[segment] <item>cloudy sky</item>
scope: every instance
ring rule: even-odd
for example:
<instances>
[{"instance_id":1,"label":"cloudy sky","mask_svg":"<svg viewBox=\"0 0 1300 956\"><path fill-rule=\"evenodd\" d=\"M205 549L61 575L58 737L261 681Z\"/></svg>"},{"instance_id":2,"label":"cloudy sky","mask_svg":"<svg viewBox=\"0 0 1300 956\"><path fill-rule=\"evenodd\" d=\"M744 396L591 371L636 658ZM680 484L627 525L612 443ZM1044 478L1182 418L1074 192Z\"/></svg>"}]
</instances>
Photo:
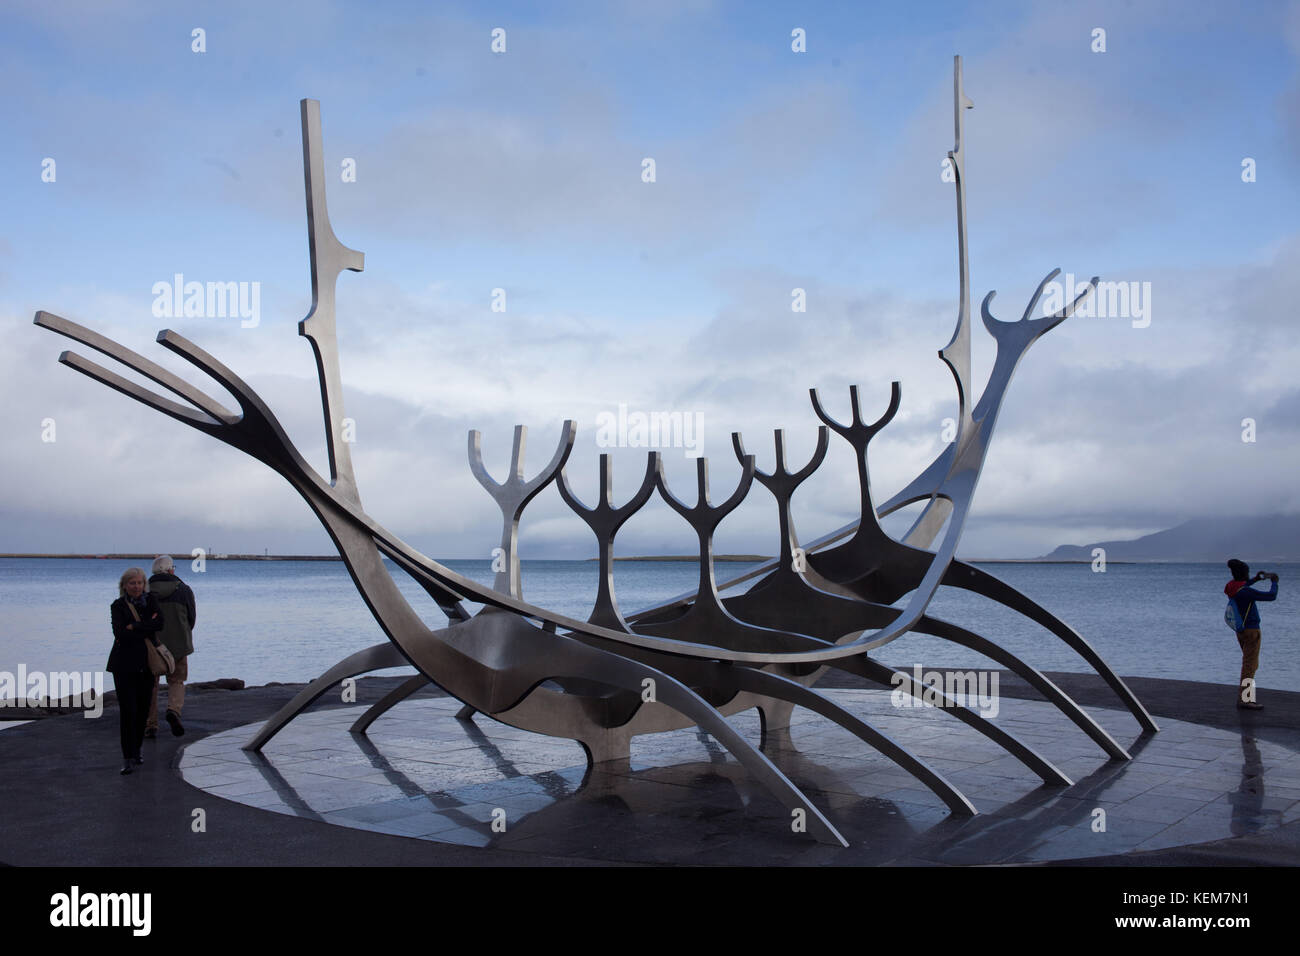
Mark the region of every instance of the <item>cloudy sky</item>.
<instances>
[{"instance_id":1,"label":"cloudy sky","mask_svg":"<svg viewBox=\"0 0 1300 956\"><path fill-rule=\"evenodd\" d=\"M892 5L715 3L163 3L15 0L0 14L3 216L0 220L0 391L7 427L0 429L0 551L332 551L304 502L263 466L56 363L69 342L31 324L41 308L97 329L221 396L221 391L152 340L171 326L238 371L270 404L306 456L326 471L314 359L296 327L310 305L298 100L320 100L331 220L342 242L365 253L365 271L338 281L339 342L361 499L375 518L433 557L486 557L499 540L499 513L466 466L465 431L480 429L489 470L505 473L515 423L529 426L527 475L550 457L565 417L580 426L568 473L580 496L593 500L599 452L613 453L616 501L635 491L646 450L598 447L596 421L619 409L698 416L716 502L728 496L740 474L728 436L739 429L761 468L771 468L772 428L784 427L796 465L816 443L809 386L844 420L850 384L860 385L864 417L876 418L899 379L902 409L872 446L873 489L882 501L934 458L956 401L951 377L935 354L951 335L958 303L954 191L940 167L952 144L952 55L964 56L972 306L994 288L996 317L1016 320L1048 271L1133 284L1143 314L1075 316L1033 347L1010 388L961 549L966 556L1029 556L1066 544L1139 535L1203 515L1300 512L1300 396L1295 304L1300 297L1300 4L1107 2ZM805 540L856 518L856 480L848 444L834 437L830 456L794 502ZM229 316L156 317L156 284L184 281L258 284L257 326ZM524 557L584 557L595 552L587 529L549 488L527 510L520 533ZM624 527L619 553L690 552L688 527L658 501ZM776 546L772 499L759 487L719 531L718 550L771 552ZM695 465L682 448L664 448L671 486L691 498ZM992 367L991 339L975 317L975 389Z\"/></svg>"}]
</instances>

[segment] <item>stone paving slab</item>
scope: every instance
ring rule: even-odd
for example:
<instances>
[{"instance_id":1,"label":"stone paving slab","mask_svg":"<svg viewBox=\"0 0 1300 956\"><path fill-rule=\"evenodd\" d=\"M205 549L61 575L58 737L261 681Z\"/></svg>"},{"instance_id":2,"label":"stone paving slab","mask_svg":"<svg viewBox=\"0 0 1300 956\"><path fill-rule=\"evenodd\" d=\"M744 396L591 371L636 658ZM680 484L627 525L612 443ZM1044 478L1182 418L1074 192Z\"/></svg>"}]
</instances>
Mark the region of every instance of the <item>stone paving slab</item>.
<instances>
[{"instance_id":1,"label":"stone paving slab","mask_svg":"<svg viewBox=\"0 0 1300 956\"><path fill-rule=\"evenodd\" d=\"M55 865L567 865L656 863L773 865L1060 863L1103 866L1297 864L1300 852L1300 695L1268 690L1263 713L1236 713L1222 687L1146 678L1125 678L1162 725L1162 733L1145 739L1102 681L1090 675L1048 675L1136 757L1132 763L1114 764L1073 724L1004 672L1001 685L1003 717L1076 781L1072 789L1048 790L1025 768L974 732L932 709L890 710L886 696L843 681L851 710L925 755L982 810L977 818L954 818L938 798L849 733L797 710L788 747L772 749L772 756L855 845L846 852L788 832L789 814L713 739L691 731L636 740L631 764L587 776L576 744L519 733L482 717L469 735L445 710L456 708L434 691L424 691L374 724L368 742L345 731L357 714L404 678L361 679L355 705L321 703L268 745L264 758L231 749L226 734L248 734L303 686L283 685L193 694L186 705L187 736L146 742L146 765L127 778L117 776L117 712L111 706L98 721L70 715L14 725L0 733L1 863ZM209 815L206 833L190 833L191 810L202 805ZM753 712L732 719L743 734L759 739ZM505 809L506 833L491 831L492 810ZM1108 814L1105 834L1090 828L1097 807ZM180 839L158 840L162 831L186 835Z\"/></svg>"},{"instance_id":2,"label":"stone paving slab","mask_svg":"<svg viewBox=\"0 0 1300 956\"><path fill-rule=\"evenodd\" d=\"M576 742L531 746L532 735L479 716L471 725L454 718L460 704L451 699L427 699L395 708L372 725L364 741L349 734L352 710L306 713L279 734L277 752L263 757L239 749L258 731L258 723L231 729L201 742L202 767L180 760L181 778L208 793L238 802L252 796L260 809L295 815L314 810L327 823L451 844L569 856L582 851L610 862L697 863L705 845L714 864L752 862L755 858L799 865L823 854L807 834L791 832L788 813L714 739L694 729L634 738L630 762L587 768ZM796 710L789 733L771 741L765 751L852 843L836 862L864 865L899 862L946 864L1060 861L1217 841L1279 827L1284 814L1300 806L1294 793L1270 791L1262 771L1285 780L1300 770L1300 753L1282 744L1243 740L1230 732L1167 722L1160 734L1145 738L1127 711L1093 709L1092 716L1134 754L1132 762L1113 761L1057 709L1044 701L1007 700L1000 716L1051 761L1057 743L1086 745L1067 748L1075 786L1049 787L1017 758L936 708L893 708L888 690L839 689L826 691L836 702L900 743L910 745L976 805L977 817L956 816L922 783L842 728L808 711ZM733 725L756 744L761 739L757 714L753 711L732 717ZM280 764L294 755L312 755L313 762ZM514 757L528 757L528 769L520 769Z\"/></svg>"}]
</instances>

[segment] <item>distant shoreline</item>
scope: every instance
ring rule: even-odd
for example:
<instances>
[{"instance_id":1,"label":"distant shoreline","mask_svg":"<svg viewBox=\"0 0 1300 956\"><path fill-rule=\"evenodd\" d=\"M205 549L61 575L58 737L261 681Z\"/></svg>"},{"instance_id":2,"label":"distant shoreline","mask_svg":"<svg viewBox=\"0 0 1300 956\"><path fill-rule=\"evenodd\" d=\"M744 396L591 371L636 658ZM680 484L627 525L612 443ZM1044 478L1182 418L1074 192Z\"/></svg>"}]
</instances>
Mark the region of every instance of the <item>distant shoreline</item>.
<instances>
[{"instance_id":1,"label":"distant shoreline","mask_svg":"<svg viewBox=\"0 0 1300 956\"><path fill-rule=\"evenodd\" d=\"M1054 559L1030 558L1012 559L978 558L963 561L974 564L1016 564L1023 563L1046 564L1091 564L1093 559ZM632 561L651 562L697 562L698 555L651 555L647 556L615 557L614 562ZM766 563L775 559L771 557L756 555L714 555L714 562ZM1184 563L1182 562L1165 562L1107 561L1108 564L1167 563ZM599 558L588 558L593 562Z\"/></svg>"},{"instance_id":2,"label":"distant shoreline","mask_svg":"<svg viewBox=\"0 0 1300 956\"><path fill-rule=\"evenodd\" d=\"M650 555L644 556L616 557L612 559L616 562L629 562L633 561L652 562L698 562L698 555ZM762 563L774 560L770 557L759 555L738 555L724 554L713 556L714 563L729 562L752 563ZM588 558L587 561L597 562L598 558Z\"/></svg>"}]
</instances>

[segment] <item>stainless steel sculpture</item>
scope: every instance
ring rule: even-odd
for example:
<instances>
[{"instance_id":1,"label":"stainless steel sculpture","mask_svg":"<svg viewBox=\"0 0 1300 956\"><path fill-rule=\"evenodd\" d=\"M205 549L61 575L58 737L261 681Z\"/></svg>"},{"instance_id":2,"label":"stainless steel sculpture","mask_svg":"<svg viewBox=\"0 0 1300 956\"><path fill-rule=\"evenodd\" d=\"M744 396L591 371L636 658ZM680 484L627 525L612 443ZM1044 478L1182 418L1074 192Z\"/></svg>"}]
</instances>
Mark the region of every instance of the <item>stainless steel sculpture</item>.
<instances>
[{"instance_id":1,"label":"stainless steel sculpture","mask_svg":"<svg viewBox=\"0 0 1300 956\"><path fill-rule=\"evenodd\" d=\"M312 344L318 368L330 466L329 481L308 465L259 395L217 360L172 330L161 331L156 339L235 395L238 414L139 354L62 317L38 311L35 323L82 343L139 372L188 404L176 403L70 351L60 362L266 463L300 493L331 535L361 595L390 640L356 653L329 669L266 723L247 747L256 751L313 701L343 678L405 663L419 673L365 713L352 728L357 732L429 681L464 703L462 718L480 712L514 727L580 741L592 762L626 759L634 735L696 725L711 734L792 811L805 813L808 833L825 842L848 845L836 829L762 751L732 729L725 716L757 706L765 734L787 726L792 707L804 706L842 726L916 776L957 814L977 812L965 796L924 761L811 686L828 666L922 697L912 678L872 660L869 652L915 629L985 653L1036 686L1113 759L1128 760L1127 751L1041 673L987 639L925 613L940 584L973 590L1026 615L1060 637L1105 678L1147 733L1159 729L1133 694L1073 629L1008 585L954 558L1001 404L1015 367L1033 342L1068 317L1096 282L1056 315L1030 319L1050 273L1018 322L1000 322L990 314L991 291L982 303L983 324L997 342L996 365L980 399L971 406L969 301L962 138L965 98L959 57L954 68L955 145L949 154L956 179L960 304L954 337L939 354L955 376L959 408L956 437L914 481L878 509L872 501L867 456L870 440L891 421L901 402L900 385L894 382L889 407L875 423L865 424L854 386L848 424L832 419L815 389L810 397L822 425L815 454L797 473L786 468L784 434L776 431L774 470L762 473L733 434L743 477L723 504L710 503L707 462L698 462L696 504L688 505L669 491L657 453L651 453L640 487L624 506L614 507L609 457L601 455L599 500L589 509L571 491L565 469L577 427L567 421L553 459L531 480L524 480L525 429L517 426L509 476L499 484L483 468L478 431L469 432L470 468L501 508L503 569L489 589L418 553L368 515L361 504L347 444L340 438L344 412L335 326L335 284L341 270L362 271L364 255L340 244L330 225L326 205L318 103L304 99L301 110L313 305L298 329ZM585 623L530 604L523 597L516 537L523 508L554 479L563 499L597 537L600 581L595 607ZM691 524L699 540L699 587L672 602L625 617L614 599L613 540L618 530L656 491ZM789 512L792 495L825 458L831 430L852 444L862 496L859 520L800 549ZM711 540L720 521L742 501L756 478L777 500L778 559L722 585L716 583ZM1069 786L1072 782L1034 749L942 694L945 711L998 743L1052 786ZM402 597L381 558L387 557L421 583L449 618L447 627L430 630ZM902 541L884 534L877 517L922 500L928 505ZM750 590L725 599L721 593L757 576ZM889 605L911 591L913 597L901 611ZM462 601L485 605L472 616Z\"/></svg>"}]
</instances>

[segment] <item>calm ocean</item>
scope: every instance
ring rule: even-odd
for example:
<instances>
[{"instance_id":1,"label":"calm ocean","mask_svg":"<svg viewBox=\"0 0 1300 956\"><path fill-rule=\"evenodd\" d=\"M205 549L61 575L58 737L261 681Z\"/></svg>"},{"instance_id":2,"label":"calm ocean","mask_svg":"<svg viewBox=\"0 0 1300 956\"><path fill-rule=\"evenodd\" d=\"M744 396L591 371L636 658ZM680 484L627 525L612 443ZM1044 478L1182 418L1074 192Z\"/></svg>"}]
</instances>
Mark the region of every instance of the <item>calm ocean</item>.
<instances>
[{"instance_id":1,"label":"calm ocean","mask_svg":"<svg viewBox=\"0 0 1300 956\"><path fill-rule=\"evenodd\" d=\"M1227 568L1218 564L1110 564L1104 573L1093 573L1089 565L991 564L984 567L1061 617L1087 639L1119 674L1235 684L1241 660L1235 637L1222 622ZM198 616L190 675L193 682L235 676L250 685L309 680L348 654L384 640L341 562L209 561L201 574L180 562L179 574L197 592ZM111 642L108 608L127 560L0 559L0 600L5 611L0 629L0 672L17 673L20 663L30 672L99 671L104 667ZM930 612L993 639L1041 670L1086 671L1089 667L1052 634L988 600L953 589L940 589ZM1300 632L1297 565L1277 565L1281 583L1278 601L1262 606L1264 636L1258 682L1262 688L1295 689L1300 682ZM524 561L523 590L528 601L585 620L596 592L596 563L586 561ZM694 589L697 573L693 562L619 562L614 580L621 607L630 612ZM910 669L913 664L983 668L995 666L979 655L923 635L909 635L875 653L886 663ZM399 572L401 590L431 626L443 626L446 620L419 586ZM489 585L493 578L488 561L448 561L454 570ZM750 564L719 564L723 580L749 568Z\"/></svg>"}]
</instances>

